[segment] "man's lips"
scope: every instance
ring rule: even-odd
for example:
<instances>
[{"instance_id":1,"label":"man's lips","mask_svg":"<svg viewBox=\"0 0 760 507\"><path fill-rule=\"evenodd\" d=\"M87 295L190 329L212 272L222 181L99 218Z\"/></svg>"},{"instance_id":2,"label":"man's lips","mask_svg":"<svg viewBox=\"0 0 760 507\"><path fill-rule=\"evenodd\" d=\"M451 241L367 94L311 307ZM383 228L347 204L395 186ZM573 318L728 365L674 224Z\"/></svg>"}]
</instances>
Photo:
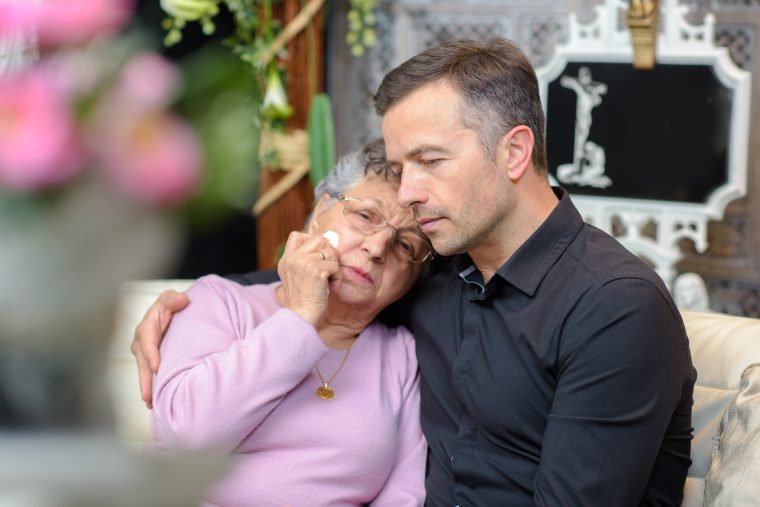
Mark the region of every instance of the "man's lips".
<instances>
[{"instance_id":1,"label":"man's lips","mask_svg":"<svg viewBox=\"0 0 760 507\"><path fill-rule=\"evenodd\" d=\"M421 230L424 232L431 229L435 227L435 225L440 221L442 217L420 217L416 219Z\"/></svg>"},{"instance_id":2,"label":"man's lips","mask_svg":"<svg viewBox=\"0 0 760 507\"><path fill-rule=\"evenodd\" d=\"M353 266L343 266L347 271L357 279L366 283L374 285L374 281L371 275L367 272L360 268Z\"/></svg>"}]
</instances>

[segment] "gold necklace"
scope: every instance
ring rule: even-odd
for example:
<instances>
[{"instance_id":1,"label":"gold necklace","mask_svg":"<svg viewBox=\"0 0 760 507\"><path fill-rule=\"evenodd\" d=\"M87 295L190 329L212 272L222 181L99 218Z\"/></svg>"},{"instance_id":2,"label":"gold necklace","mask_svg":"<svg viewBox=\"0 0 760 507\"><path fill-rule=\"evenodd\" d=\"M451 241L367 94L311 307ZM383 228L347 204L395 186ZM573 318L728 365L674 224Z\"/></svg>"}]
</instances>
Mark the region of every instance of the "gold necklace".
<instances>
[{"instance_id":1,"label":"gold necklace","mask_svg":"<svg viewBox=\"0 0 760 507\"><path fill-rule=\"evenodd\" d=\"M346 361L352 347L354 343L352 343L347 350L341 362L335 371L329 379L325 380L319 370L318 366L315 365L315 369L323 385L316 389L315 393L318 398L325 400L330 400L335 397L335 393L333 389L329 387L329 383L332 382L341 370Z\"/></svg>"}]
</instances>

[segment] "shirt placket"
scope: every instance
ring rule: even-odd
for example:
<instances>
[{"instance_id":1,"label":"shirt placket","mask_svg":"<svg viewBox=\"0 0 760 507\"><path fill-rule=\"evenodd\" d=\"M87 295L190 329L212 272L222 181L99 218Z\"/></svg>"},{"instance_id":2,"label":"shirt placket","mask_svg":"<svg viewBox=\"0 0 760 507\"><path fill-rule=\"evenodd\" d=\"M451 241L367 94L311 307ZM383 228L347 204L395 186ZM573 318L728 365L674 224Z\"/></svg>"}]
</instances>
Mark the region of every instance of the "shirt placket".
<instances>
[{"instance_id":1,"label":"shirt placket","mask_svg":"<svg viewBox=\"0 0 760 507\"><path fill-rule=\"evenodd\" d=\"M482 309L481 304L485 297L485 288L477 270L467 270L460 275L467 285L466 290L470 293L466 308L463 314L462 337L461 345L453 367L453 383L463 407L471 406L468 384L475 373L475 357L479 355L478 346L482 320L481 315ZM454 453L450 458L452 472L455 478L454 503L462 507L477 504L474 495L478 428L466 408L462 413L458 426L457 438Z\"/></svg>"}]
</instances>

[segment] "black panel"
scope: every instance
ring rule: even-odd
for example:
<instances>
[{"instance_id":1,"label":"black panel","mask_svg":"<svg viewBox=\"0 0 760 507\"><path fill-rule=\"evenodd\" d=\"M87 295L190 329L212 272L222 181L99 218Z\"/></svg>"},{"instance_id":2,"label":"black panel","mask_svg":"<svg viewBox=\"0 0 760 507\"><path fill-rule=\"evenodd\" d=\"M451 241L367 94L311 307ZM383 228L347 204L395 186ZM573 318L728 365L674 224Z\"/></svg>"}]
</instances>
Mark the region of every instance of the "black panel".
<instances>
[{"instance_id":1,"label":"black panel","mask_svg":"<svg viewBox=\"0 0 760 507\"><path fill-rule=\"evenodd\" d=\"M590 69L592 81L606 84L607 90L598 106L593 108L588 140L603 148L606 156L606 174L613 183L604 189L559 182L573 194L693 202L704 202L710 193L728 180L728 159L732 90L724 86L715 75L711 66L659 64L652 71L639 71L627 63L568 63L560 76L549 84L547 110L547 142L550 173L557 177L557 166L573 162L577 93L561 85L561 76L578 77L581 66Z\"/></svg>"}]
</instances>

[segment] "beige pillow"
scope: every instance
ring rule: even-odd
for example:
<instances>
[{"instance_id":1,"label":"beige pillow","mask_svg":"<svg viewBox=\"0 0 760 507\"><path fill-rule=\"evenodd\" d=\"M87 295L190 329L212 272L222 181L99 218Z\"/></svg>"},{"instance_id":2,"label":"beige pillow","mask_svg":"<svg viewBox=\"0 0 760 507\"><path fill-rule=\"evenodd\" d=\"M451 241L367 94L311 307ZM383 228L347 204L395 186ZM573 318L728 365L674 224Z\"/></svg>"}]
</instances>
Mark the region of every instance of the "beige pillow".
<instances>
[{"instance_id":1,"label":"beige pillow","mask_svg":"<svg viewBox=\"0 0 760 507\"><path fill-rule=\"evenodd\" d=\"M760 505L760 362L746 367L741 376L739 390L736 396L726 408L715 436L715 444L712 460L705 481L705 494L704 503L705 507L736 507Z\"/></svg>"}]
</instances>

